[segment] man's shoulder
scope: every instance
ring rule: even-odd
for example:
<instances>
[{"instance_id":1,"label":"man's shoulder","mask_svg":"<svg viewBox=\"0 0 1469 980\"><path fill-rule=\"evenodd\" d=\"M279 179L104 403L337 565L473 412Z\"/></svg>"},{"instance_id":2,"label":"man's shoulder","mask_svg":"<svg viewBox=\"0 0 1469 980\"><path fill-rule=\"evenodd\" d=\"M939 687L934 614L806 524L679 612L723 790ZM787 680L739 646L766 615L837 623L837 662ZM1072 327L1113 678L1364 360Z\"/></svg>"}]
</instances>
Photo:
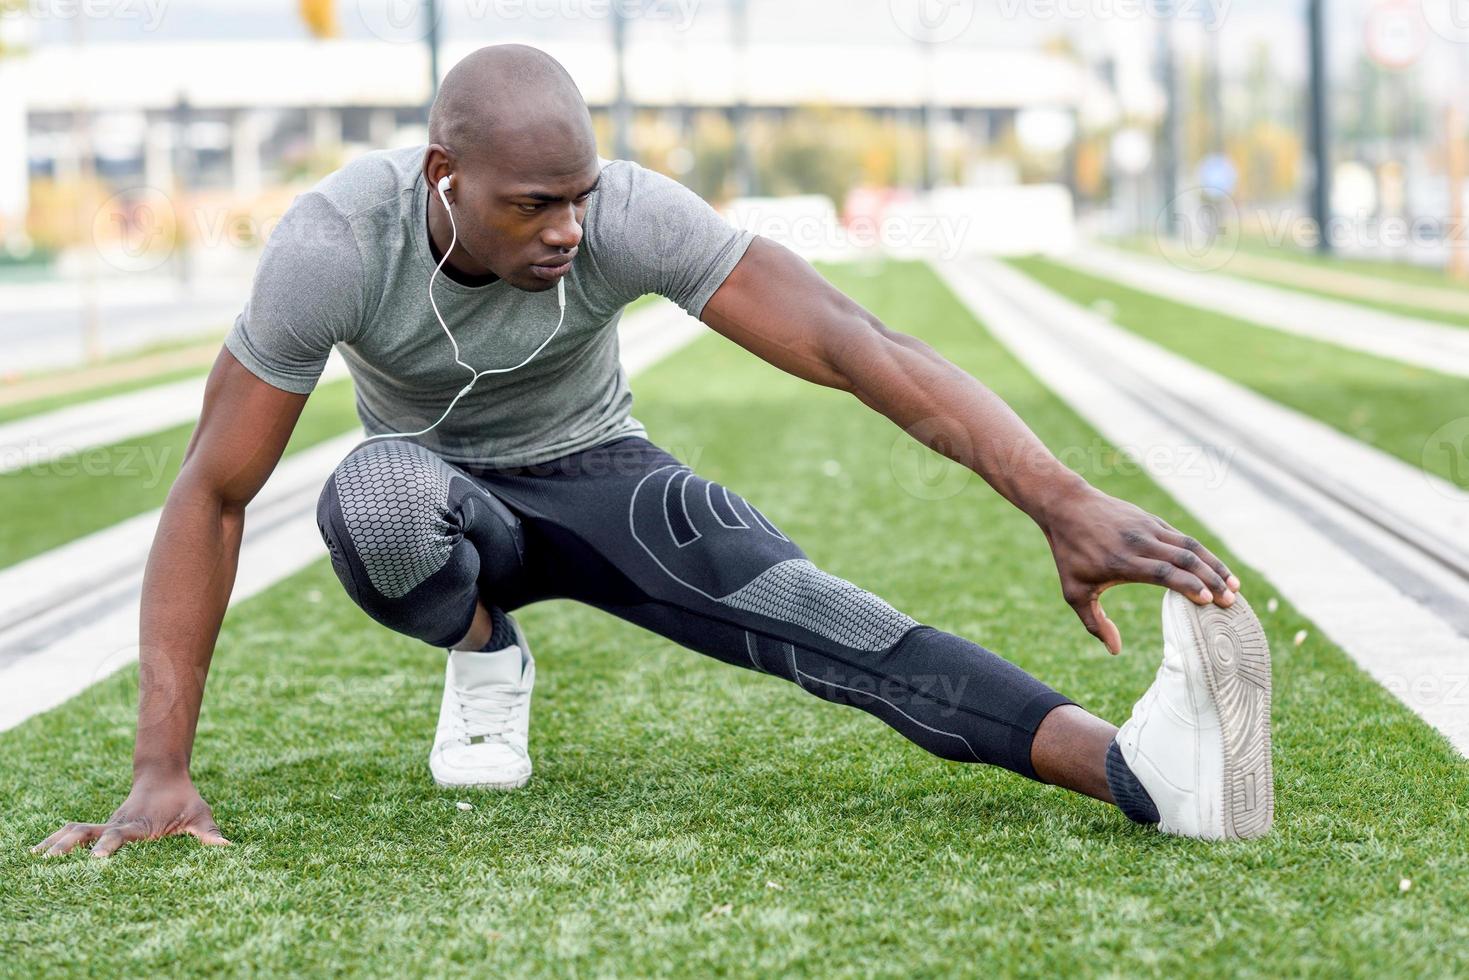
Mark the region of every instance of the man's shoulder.
<instances>
[{"instance_id":1,"label":"man's shoulder","mask_svg":"<svg viewBox=\"0 0 1469 980\"><path fill-rule=\"evenodd\" d=\"M650 226L660 225L696 210L707 210L708 205L688 188L677 180L632 161L619 159L609 160L603 159L597 193L593 197L587 224L588 235L595 240L609 236L620 244L627 238L641 240L650 233Z\"/></svg>"},{"instance_id":2,"label":"man's shoulder","mask_svg":"<svg viewBox=\"0 0 1469 980\"><path fill-rule=\"evenodd\" d=\"M666 187L683 187L678 181L630 160L598 158L601 165L598 194L605 199L626 200L639 193Z\"/></svg>"}]
</instances>

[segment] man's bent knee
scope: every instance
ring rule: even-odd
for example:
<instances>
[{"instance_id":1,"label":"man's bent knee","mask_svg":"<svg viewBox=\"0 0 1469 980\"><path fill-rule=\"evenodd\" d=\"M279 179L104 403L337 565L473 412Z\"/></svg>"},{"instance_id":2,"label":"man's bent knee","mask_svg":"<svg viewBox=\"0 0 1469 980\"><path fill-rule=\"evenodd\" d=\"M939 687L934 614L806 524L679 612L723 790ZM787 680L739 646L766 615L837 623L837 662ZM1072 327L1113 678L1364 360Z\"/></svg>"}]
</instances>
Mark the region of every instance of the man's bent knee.
<instances>
[{"instance_id":1,"label":"man's bent knee","mask_svg":"<svg viewBox=\"0 0 1469 980\"><path fill-rule=\"evenodd\" d=\"M494 576L513 574L522 566L523 539L519 522L502 504L434 454L415 444L397 440L367 444L350 453L328 480L318 501L318 523L338 576L354 601L376 620L393 629L442 646L455 641L470 621L484 572Z\"/></svg>"}]
</instances>

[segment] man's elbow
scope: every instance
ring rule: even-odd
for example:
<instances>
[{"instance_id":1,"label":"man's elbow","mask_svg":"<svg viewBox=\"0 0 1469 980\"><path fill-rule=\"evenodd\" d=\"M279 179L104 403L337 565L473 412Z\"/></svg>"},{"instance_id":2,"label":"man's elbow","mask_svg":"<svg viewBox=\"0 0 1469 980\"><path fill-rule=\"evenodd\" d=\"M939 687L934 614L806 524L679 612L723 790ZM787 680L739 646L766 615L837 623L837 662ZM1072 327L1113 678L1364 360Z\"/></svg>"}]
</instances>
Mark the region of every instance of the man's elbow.
<instances>
[{"instance_id":1,"label":"man's elbow","mask_svg":"<svg viewBox=\"0 0 1469 980\"><path fill-rule=\"evenodd\" d=\"M932 349L916 338L891 329L870 313L861 311L853 325L836 344L830 345L829 356L832 370L842 382L833 386L858 395L864 390L904 373L906 364L915 354L926 357L933 354Z\"/></svg>"}]
</instances>

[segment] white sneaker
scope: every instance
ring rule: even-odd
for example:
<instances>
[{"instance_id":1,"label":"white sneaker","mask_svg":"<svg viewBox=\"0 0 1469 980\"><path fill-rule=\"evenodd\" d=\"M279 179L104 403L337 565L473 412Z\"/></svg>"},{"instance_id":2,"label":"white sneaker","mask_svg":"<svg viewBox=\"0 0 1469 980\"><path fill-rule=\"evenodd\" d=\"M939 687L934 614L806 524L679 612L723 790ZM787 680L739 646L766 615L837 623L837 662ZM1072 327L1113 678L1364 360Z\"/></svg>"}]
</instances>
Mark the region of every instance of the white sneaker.
<instances>
[{"instance_id":1,"label":"white sneaker","mask_svg":"<svg viewBox=\"0 0 1469 980\"><path fill-rule=\"evenodd\" d=\"M1180 594L1168 592L1163 603L1164 658L1155 679L1115 739L1125 761L1157 807L1160 830L1175 835L1216 840L1260 837L1268 832L1273 820L1274 797L1270 728L1271 659L1262 625L1241 596L1227 610L1214 605L1198 606Z\"/></svg>"},{"instance_id":2,"label":"white sneaker","mask_svg":"<svg viewBox=\"0 0 1469 980\"><path fill-rule=\"evenodd\" d=\"M523 786L531 776L532 766L528 751L529 713L535 666L520 625L511 620L518 643L495 653L450 651L446 671L445 686L434 746L428 763L436 783L441 787L510 790Z\"/></svg>"}]
</instances>

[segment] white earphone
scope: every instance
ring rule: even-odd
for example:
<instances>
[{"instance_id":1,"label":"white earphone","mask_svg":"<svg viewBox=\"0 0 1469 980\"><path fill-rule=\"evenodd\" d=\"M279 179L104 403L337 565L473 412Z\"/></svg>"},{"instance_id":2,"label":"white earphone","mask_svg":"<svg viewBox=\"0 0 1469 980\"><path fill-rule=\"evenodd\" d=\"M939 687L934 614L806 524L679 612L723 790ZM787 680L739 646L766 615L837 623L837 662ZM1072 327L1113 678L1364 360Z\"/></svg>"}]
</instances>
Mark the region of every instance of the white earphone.
<instances>
[{"instance_id":1,"label":"white earphone","mask_svg":"<svg viewBox=\"0 0 1469 980\"><path fill-rule=\"evenodd\" d=\"M509 373L527 365L544 349L557 334L564 322L566 305L564 277L557 281L558 321L555 328L535 350L521 362L511 367L490 369L478 371L461 359L458 344L437 307L433 291L434 280L441 271L457 244L457 227L447 195L452 186L451 176L446 175L437 182L436 188L451 225L451 243L431 275L428 287L428 298L435 317L449 340L453 349L455 363L469 371L472 376L468 384L458 392L438 420L424 429L409 433L385 433L365 438L363 442L389 438L411 438L424 435L433 430L446 419L461 398L472 390L480 378L487 375Z\"/></svg>"}]
</instances>

